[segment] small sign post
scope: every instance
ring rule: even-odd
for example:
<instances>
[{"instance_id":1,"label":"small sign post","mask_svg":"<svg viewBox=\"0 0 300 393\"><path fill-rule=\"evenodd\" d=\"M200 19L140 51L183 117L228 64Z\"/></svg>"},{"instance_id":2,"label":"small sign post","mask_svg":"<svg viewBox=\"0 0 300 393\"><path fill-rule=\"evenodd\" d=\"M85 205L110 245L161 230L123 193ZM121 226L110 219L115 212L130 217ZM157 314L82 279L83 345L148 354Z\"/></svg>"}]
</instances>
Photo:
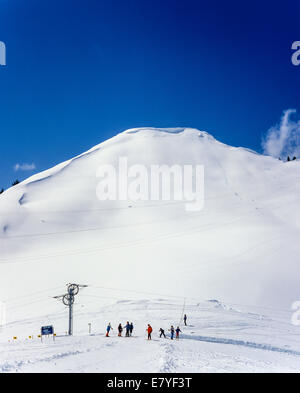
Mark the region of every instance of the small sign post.
<instances>
[{"instance_id":1,"label":"small sign post","mask_svg":"<svg viewBox=\"0 0 300 393\"><path fill-rule=\"evenodd\" d=\"M55 328L51 325L49 326L42 326L41 329L41 341L43 341L43 336L47 336L52 335L53 337L53 341L55 340L54 329Z\"/></svg>"}]
</instances>

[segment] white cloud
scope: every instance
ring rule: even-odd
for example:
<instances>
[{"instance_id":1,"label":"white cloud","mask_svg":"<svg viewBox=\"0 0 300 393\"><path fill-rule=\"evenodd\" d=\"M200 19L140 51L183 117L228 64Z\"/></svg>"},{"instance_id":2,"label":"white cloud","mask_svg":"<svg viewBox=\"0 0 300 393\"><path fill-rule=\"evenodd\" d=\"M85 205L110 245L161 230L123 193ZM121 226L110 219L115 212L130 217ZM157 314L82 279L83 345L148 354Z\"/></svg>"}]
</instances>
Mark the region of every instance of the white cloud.
<instances>
[{"instance_id":1,"label":"white cloud","mask_svg":"<svg viewBox=\"0 0 300 393\"><path fill-rule=\"evenodd\" d=\"M263 152L268 155L278 158L280 157L285 160L288 154L291 158L295 156L298 158L300 157L300 120L293 120L292 117L298 112L294 109L289 109L285 111L284 110L280 123L270 128L267 132L266 136L263 138L262 143Z\"/></svg>"},{"instance_id":2,"label":"white cloud","mask_svg":"<svg viewBox=\"0 0 300 393\"><path fill-rule=\"evenodd\" d=\"M21 164L17 163L16 165L15 163L14 170L17 171L31 171L35 169L36 169L36 165L34 163L30 164L26 163Z\"/></svg>"}]
</instances>

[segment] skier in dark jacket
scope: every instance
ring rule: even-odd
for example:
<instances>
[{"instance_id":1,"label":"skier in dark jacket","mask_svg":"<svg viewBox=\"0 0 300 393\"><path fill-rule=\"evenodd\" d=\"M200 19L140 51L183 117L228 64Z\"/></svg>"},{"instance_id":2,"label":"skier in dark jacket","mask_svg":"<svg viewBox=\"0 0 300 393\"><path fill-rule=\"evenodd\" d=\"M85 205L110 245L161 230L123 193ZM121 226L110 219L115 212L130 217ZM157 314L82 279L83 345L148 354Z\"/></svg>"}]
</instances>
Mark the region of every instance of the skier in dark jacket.
<instances>
[{"instance_id":1,"label":"skier in dark jacket","mask_svg":"<svg viewBox=\"0 0 300 393\"><path fill-rule=\"evenodd\" d=\"M121 324L121 322L118 326L118 333L119 331L118 336L121 337L122 335L123 328Z\"/></svg>"},{"instance_id":2,"label":"skier in dark jacket","mask_svg":"<svg viewBox=\"0 0 300 393\"><path fill-rule=\"evenodd\" d=\"M175 331L176 331L176 339L179 339L179 333L182 332L179 327L180 326L178 326Z\"/></svg>"},{"instance_id":3,"label":"skier in dark jacket","mask_svg":"<svg viewBox=\"0 0 300 393\"><path fill-rule=\"evenodd\" d=\"M106 332L106 337L109 337L110 330L113 330L113 328L112 328L110 323L109 323L106 330L107 334Z\"/></svg>"},{"instance_id":4,"label":"skier in dark jacket","mask_svg":"<svg viewBox=\"0 0 300 393\"><path fill-rule=\"evenodd\" d=\"M129 337L130 335L130 330L131 326L129 322L128 320L125 326L126 332L126 337Z\"/></svg>"},{"instance_id":5,"label":"skier in dark jacket","mask_svg":"<svg viewBox=\"0 0 300 393\"><path fill-rule=\"evenodd\" d=\"M134 327L132 321L130 324L130 336L132 336L133 330Z\"/></svg>"},{"instance_id":6,"label":"skier in dark jacket","mask_svg":"<svg viewBox=\"0 0 300 393\"><path fill-rule=\"evenodd\" d=\"M173 324L169 330L171 334L171 340L173 340L174 336L175 330L173 326Z\"/></svg>"},{"instance_id":7,"label":"skier in dark jacket","mask_svg":"<svg viewBox=\"0 0 300 393\"><path fill-rule=\"evenodd\" d=\"M184 314L184 323L186 327L187 325L187 316L188 315Z\"/></svg>"},{"instance_id":8,"label":"skier in dark jacket","mask_svg":"<svg viewBox=\"0 0 300 393\"><path fill-rule=\"evenodd\" d=\"M164 329L160 328L159 330L160 334L160 339L163 335L164 337L165 338L166 338Z\"/></svg>"}]
</instances>

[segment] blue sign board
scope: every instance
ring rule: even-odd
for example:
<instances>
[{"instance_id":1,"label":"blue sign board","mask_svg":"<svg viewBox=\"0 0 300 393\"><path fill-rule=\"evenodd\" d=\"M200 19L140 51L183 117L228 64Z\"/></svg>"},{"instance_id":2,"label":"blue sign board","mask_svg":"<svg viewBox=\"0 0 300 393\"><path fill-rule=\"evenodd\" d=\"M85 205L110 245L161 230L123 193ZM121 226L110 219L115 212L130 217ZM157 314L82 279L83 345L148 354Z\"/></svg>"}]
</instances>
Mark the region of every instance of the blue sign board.
<instances>
[{"instance_id":1,"label":"blue sign board","mask_svg":"<svg viewBox=\"0 0 300 393\"><path fill-rule=\"evenodd\" d=\"M45 326L41 327L41 335L53 335L54 333L54 329L52 325L50 326Z\"/></svg>"}]
</instances>

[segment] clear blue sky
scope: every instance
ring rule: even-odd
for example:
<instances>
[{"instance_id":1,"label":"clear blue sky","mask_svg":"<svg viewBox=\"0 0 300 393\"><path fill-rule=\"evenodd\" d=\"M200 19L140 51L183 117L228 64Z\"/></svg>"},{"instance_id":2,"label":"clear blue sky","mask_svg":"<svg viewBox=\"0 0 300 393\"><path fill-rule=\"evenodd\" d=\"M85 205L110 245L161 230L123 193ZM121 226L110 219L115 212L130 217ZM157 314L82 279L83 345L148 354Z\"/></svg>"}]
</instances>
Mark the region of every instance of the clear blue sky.
<instances>
[{"instance_id":1,"label":"clear blue sky","mask_svg":"<svg viewBox=\"0 0 300 393\"><path fill-rule=\"evenodd\" d=\"M291 64L291 43L300 39L300 0L277 1L125 0L0 0L0 41L4 41L7 47L7 66L0 68L0 99L1 159L0 186L6 187L16 178L23 179L34 172L13 172L15 163L36 163L38 172L84 151L119 132L131 127L146 126L189 126L208 131L225 143L252 148L259 151L262 134L279 120L284 109L293 108L300 110L300 68Z\"/></svg>"}]
</instances>

